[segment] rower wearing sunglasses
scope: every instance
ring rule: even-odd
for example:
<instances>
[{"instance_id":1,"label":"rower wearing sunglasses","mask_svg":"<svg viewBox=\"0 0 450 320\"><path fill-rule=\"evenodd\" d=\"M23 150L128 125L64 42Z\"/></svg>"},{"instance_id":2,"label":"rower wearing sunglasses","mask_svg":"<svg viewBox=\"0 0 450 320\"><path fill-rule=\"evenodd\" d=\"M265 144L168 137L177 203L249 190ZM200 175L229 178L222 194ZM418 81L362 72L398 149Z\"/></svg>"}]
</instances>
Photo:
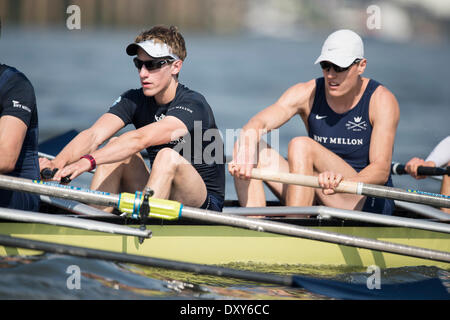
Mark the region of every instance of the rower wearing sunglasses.
<instances>
[{"instance_id":1,"label":"rower wearing sunglasses","mask_svg":"<svg viewBox=\"0 0 450 320\"><path fill-rule=\"evenodd\" d=\"M394 201L340 193L335 193L334 189L344 180L391 186L390 167L395 135L399 117L399 108L395 97L388 89L376 81L362 76L368 63L364 56L363 42L359 35L350 30L339 30L329 35L323 45L321 53L315 62L321 66L323 77L297 84L290 88L272 105L258 113L245 125L235 146L233 158L229 165L229 171L234 176L236 189L240 203L244 206L265 206L265 196L262 181L250 178L253 167L276 171L318 176L319 183L322 189L317 189L271 182L266 182L271 191L285 204L291 206L308 206L319 204L338 208L362 210L376 213L391 214L394 208ZM260 139L263 134L281 126L296 115L300 116L304 123L308 132L308 136L296 137L289 142L287 160Z\"/></svg>"},{"instance_id":2,"label":"rower wearing sunglasses","mask_svg":"<svg viewBox=\"0 0 450 320\"><path fill-rule=\"evenodd\" d=\"M154 191L154 197L179 201L185 205L218 211L222 210L224 198L225 176L223 153L223 143L217 128L212 110L203 96L179 83L178 77L186 56L185 42L176 27L155 26L151 29L143 32L126 49L127 54L132 56L142 87L126 91L117 99L107 113L101 116L92 127L82 132L70 142L52 162L42 159L41 167L58 168L54 180L69 176L72 180L84 172L96 169L90 188L113 193L132 192L149 187ZM110 140L103 148L98 147L128 124L132 124L136 128ZM139 152L147 150L151 168L151 172ZM203 139L203 134L209 132L209 139ZM106 208L109 212L113 208Z\"/></svg>"}]
</instances>

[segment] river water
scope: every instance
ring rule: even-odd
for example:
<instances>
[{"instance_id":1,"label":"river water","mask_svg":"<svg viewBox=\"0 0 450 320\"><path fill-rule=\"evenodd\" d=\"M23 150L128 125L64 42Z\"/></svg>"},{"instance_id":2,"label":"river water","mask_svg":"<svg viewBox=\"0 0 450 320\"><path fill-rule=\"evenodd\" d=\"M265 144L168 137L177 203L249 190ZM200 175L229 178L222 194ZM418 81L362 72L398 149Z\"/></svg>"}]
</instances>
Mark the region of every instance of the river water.
<instances>
[{"instance_id":1,"label":"river water","mask_svg":"<svg viewBox=\"0 0 450 320\"><path fill-rule=\"evenodd\" d=\"M106 112L119 95L130 88L139 87L139 80L131 59L125 53L125 46L133 40L137 30L93 30L71 31L63 29L3 29L0 45L0 61L24 72L34 85L38 103L41 141L71 129L83 130L88 127L102 114ZM180 82L204 94L214 111L218 125L222 133L242 127L253 114L273 103L289 86L321 76L320 68L313 64L320 51L324 36L305 38L300 41L262 37L250 34L223 36L185 34L188 54L181 73ZM36 258L0 261L0 298L25 299L180 299L273 299L277 298L296 299L323 299L315 295L299 290L261 286L239 282L232 284L206 281L192 287L177 290L177 283L171 286L167 276L140 270L103 261L78 259L53 255L45 255ZM396 138L393 161L404 162L415 156L426 157L436 144L450 133L450 92L447 78L450 68L447 62L450 51L450 44L388 43L369 39L364 43L368 65L365 75L382 83L396 95L400 105L401 117ZM279 130L280 152L285 156L289 139L306 133L300 118L295 117ZM83 264L83 287L89 290L68 291L64 285L67 278L64 265ZM409 177L394 177L394 183L398 186L433 192L439 192L439 182L429 179L417 181ZM334 276L366 270L325 270L321 276ZM236 199L231 177L227 174L226 198ZM294 270L284 270L319 276L313 270L300 267ZM411 273L409 269L393 273L401 279ZM429 276L429 269L412 270ZM230 156L232 143L228 141L226 151ZM185 283L195 283L190 277ZM14 283L14 290L9 286Z\"/></svg>"}]
</instances>

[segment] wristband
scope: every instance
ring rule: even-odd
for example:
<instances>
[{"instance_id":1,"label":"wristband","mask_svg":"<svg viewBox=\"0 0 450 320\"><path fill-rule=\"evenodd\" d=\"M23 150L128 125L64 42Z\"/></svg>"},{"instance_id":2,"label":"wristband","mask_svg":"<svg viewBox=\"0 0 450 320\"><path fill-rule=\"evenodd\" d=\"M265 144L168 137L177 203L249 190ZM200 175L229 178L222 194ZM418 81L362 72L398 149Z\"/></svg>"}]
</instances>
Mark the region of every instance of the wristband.
<instances>
[{"instance_id":1,"label":"wristband","mask_svg":"<svg viewBox=\"0 0 450 320\"><path fill-rule=\"evenodd\" d=\"M79 158L82 159L86 159L90 161L91 165L90 171L94 170L96 167L96 162L94 158L89 154L86 154Z\"/></svg>"}]
</instances>

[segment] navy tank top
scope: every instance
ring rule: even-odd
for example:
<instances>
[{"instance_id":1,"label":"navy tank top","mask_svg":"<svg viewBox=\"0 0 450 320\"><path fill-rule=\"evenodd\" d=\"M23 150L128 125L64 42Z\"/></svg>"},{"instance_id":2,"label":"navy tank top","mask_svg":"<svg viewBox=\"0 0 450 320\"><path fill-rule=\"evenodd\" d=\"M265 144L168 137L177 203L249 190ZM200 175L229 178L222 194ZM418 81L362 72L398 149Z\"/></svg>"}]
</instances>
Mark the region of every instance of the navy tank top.
<instances>
[{"instance_id":1,"label":"navy tank top","mask_svg":"<svg viewBox=\"0 0 450 320\"><path fill-rule=\"evenodd\" d=\"M328 104L325 93L325 86L324 77L316 79L316 88L313 106L308 119L308 136L313 139L325 147L339 156L358 172L370 164L369 153L372 128L369 117L369 104L373 93L381 84L371 78L361 98L355 107L344 113L340 114L333 111ZM392 214L394 205L392 200L378 199L368 197L363 211ZM390 176L385 186L392 186L391 176Z\"/></svg>"}]
</instances>

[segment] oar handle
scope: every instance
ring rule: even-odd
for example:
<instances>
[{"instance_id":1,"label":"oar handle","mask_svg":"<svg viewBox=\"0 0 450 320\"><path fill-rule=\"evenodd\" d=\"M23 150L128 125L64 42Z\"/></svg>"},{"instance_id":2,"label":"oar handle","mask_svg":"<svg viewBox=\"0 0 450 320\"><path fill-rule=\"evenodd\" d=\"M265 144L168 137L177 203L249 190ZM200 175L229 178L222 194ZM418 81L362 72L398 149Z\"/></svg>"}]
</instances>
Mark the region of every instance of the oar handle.
<instances>
[{"instance_id":1,"label":"oar handle","mask_svg":"<svg viewBox=\"0 0 450 320\"><path fill-rule=\"evenodd\" d=\"M431 167L419 166L418 169L418 175L436 176L437 175L450 175L450 167L443 168L439 167Z\"/></svg>"},{"instance_id":2,"label":"oar handle","mask_svg":"<svg viewBox=\"0 0 450 320\"><path fill-rule=\"evenodd\" d=\"M58 170L58 168L54 168L53 170L49 168L44 168L40 173L42 179L47 180L52 179ZM66 184L70 183L71 181L70 177L68 176L61 178L61 183Z\"/></svg>"},{"instance_id":3,"label":"oar handle","mask_svg":"<svg viewBox=\"0 0 450 320\"><path fill-rule=\"evenodd\" d=\"M417 170L417 174L423 176L435 176L450 175L450 167L448 166L444 168L438 167L419 166ZM408 174L405 169L405 165L403 164L397 163L393 163L391 167L391 172L396 175L401 175Z\"/></svg>"},{"instance_id":4,"label":"oar handle","mask_svg":"<svg viewBox=\"0 0 450 320\"><path fill-rule=\"evenodd\" d=\"M316 188L321 188L318 181L318 177L314 176L310 176L298 174L286 173L279 172L273 171L268 171L256 168L252 169L251 177L254 179L276 182L287 184L291 184L304 186ZM361 188L359 183L344 180L340 182L339 186L334 190L337 192L344 193L357 194L361 194Z\"/></svg>"}]
</instances>

